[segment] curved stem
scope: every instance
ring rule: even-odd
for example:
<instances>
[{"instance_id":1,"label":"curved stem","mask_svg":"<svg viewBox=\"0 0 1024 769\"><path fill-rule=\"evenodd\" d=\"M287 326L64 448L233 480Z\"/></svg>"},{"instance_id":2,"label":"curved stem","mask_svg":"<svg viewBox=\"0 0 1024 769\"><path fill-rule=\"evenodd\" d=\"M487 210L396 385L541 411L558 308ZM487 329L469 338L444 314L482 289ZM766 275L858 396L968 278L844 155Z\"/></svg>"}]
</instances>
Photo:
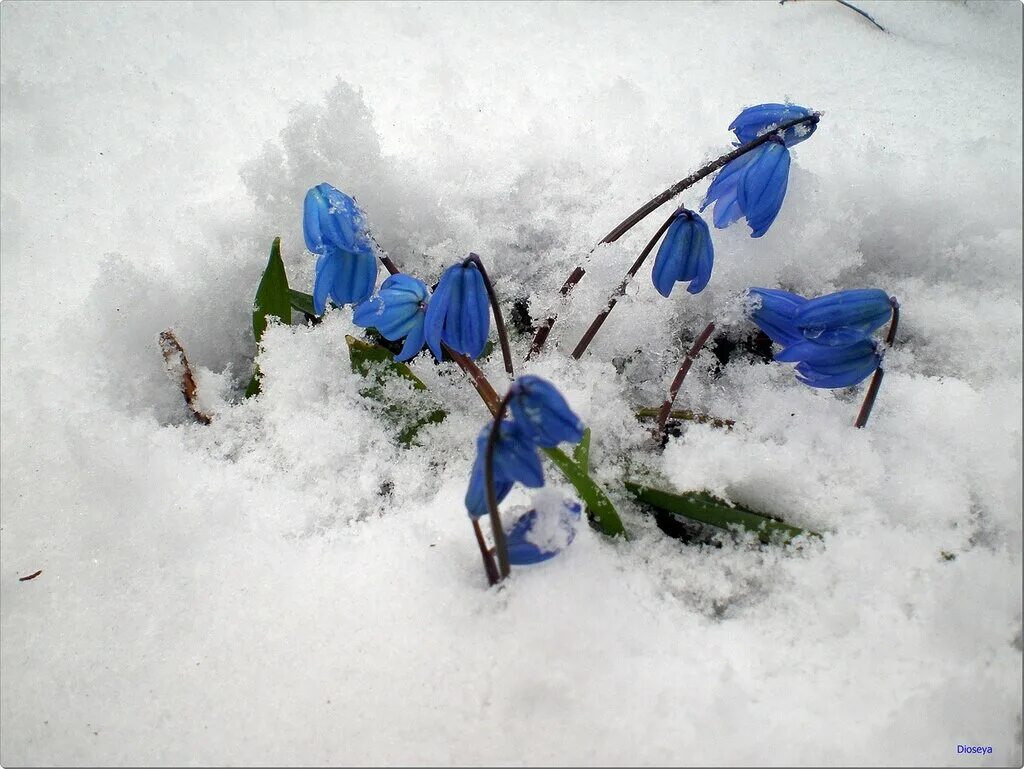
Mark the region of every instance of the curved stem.
<instances>
[{"instance_id":1,"label":"curved stem","mask_svg":"<svg viewBox=\"0 0 1024 769\"><path fill-rule=\"evenodd\" d=\"M856 428L862 428L866 425L875 401L877 397L884 374L883 368L880 364L873 375L859 413L854 423ZM885 338L886 347L893 347L899 322L899 304L896 297L890 297L890 304L892 308L892 314L888 331Z\"/></svg>"},{"instance_id":2,"label":"curved stem","mask_svg":"<svg viewBox=\"0 0 1024 769\"><path fill-rule=\"evenodd\" d=\"M387 253L380 245L370 230L367 230L368 237L376 248L378 258L388 271L390 275L394 275L400 273L400 270Z\"/></svg>"},{"instance_id":3,"label":"curved stem","mask_svg":"<svg viewBox=\"0 0 1024 769\"><path fill-rule=\"evenodd\" d=\"M591 342L616 304L619 297L623 296L629 283L641 267L648 256L675 218L676 214L674 213L662 224L635 261L620 284L609 299L607 305L595 318L571 354L573 358L578 360Z\"/></svg>"},{"instance_id":4,"label":"curved stem","mask_svg":"<svg viewBox=\"0 0 1024 769\"><path fill-rule=\"evenodd\" d=\"M685 356L670 387L668 395L662 405L658 415L657 436L664 435L673 404L682 385L695 359L714 331L716 325L711 321L697 338Z\"/></svg>"},{"instance_id":5,"label":"curved stem","mask_svg":"<svg viewBox=\"0 0 1024 769\"><path fill-rule=\"evenodd\" d=\"M473 528L476 540L480 549L485 570L487 574L489 585L493 585L500 581L497 568L490 550L488 549L481 530L478 519L471 518Z\"/></svg>"},{"instance_id":6,"label":"curved stem","mask_svg":"<svg viewBox=\"0 0 1024 769\"><path fill-rule=\"evenodd\" d=\"M454 350L443 342L441 344L444 351L469 377L476 390L492 415L497 413L500 399L493 387L480 368L467 356Z\"/></svg>"},{"instance_id":7,"label":"curved stem","mask_svg":"<svg viewBox=\"0 0 1024 769\"><path fill-rule=\"evenodd\" d=\"M510 574L510 567L506 537L500 516L494 480L494 455L502 421L512 394L511 388L498 406L486 444L484 462L484 476L487 501L501 580Z\"/></svg>"},{"instance_id":8,"label":"curved stem","mask_svg":"<svg viewBox=\"0 0 1024 769\"><path fill-rule=\"evenodd\" d=\"M505 324L496 293L492 283L481 259L477 254L471 252L463 264L471 263L475 264L481 273L492 309L503 356L505 368L510 377L514 377L514 371L510 347Z\"/></svg>"},{"instance_id":9,"label":"curved stem","mask_svg":"<svg viewBox=\"0 0 1024 769\"><path fill-rule=\"evenodd\" d=\"M598 245L614 242L663 204L716 171L731 161L755 149L786 130L800 124L816 124L820 119L820 113L813 113L807 117L799 118L781 124L775 130L768 132L718 158L692 174L679 181L640 207L607 234ZM531 353L538 351L542 347L558 316L553 314L545 320L534 337ZM581 266L577 266L564 285L561 293L565 297L585 274L586 270Z\"/></svg>"}]
</instances>

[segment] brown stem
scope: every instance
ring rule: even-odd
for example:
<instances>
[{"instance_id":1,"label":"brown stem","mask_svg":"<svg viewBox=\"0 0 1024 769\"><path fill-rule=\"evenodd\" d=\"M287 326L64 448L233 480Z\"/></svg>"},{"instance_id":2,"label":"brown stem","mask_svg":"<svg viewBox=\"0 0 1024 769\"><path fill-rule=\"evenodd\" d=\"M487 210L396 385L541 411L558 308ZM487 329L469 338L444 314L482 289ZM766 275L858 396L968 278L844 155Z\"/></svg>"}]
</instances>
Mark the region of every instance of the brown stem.
<instances>
[{"instance_id":1,"label":"brown stem","mask_svg":"<svg viewBox=\"0 0 1024 769\"><path fill-rule=\"evenodd\" d=\"M669 419L694 422L700 424L710 424L714 427L721 428L732 428L735 424L735 419L723 418L704 413L699 413L689 409L673 410L669 411ZM635 414L638 419L652 419L660 417L661 407L645 407L637 410Z\"/></svg>"},{"instance_id":2,"label":"brown stem","mask_svg":"<svg viewBox=\"0 0 1024 769\"><path fill-rule=\"evenodd\" d=\"M665 433L666 425L673 405L677 395L695 359L714 331L716 325L711 321L697 338L685 356L671 384L667 398L663 403L658 416L657 434L659 438Z\"/></svg>"},{"instance_id":3,"label":"brown stem","mask_svg":"<svg viewBox=\"0 0 1024 769\"><path fill-rule=\"evenodd\" d=\"M488 548L485 541L477 518L471 517L472 524L476 540L479 546L488 580L489 585L497 584L500 579L497 568L492 553Z\"/></svg>"},{"instance_id":4,"label":"brown stem","mask_svg":"<svg viewBox=\"0 0 1024 769\"><path fill-rule=\"evenodd\" d=\"M792 120L782 124L776 129L764 134L718 158L687 177L679 181L639 208L604 237L598 245L614 242L663 204L716 171L731 161L756 148L788 129L803 123L816 124L820 119L820 113L814 113L809 116ZM538 351L544 344L558 316L552 313L543 323L535 336L531 350L531 354ZM577 266L563 287L561 295L565 296L582 278L586 272L582 266Z\"/></svg>"},{"instance_id":5,"label":"brown stem","mask_svg":"<svg viewBox=\"0 0 1024 769\"><path fill-rule=\"evenodd\" d=\"M510 377L514 377L514 371L510 347L506 328L496 292L480 257L474 253L470 254L463 264L472 263L476 265L483 279L491 306L501 347L506 371Z\"/></svg>"},{"instance_id":6,"label":"brown stem","mask_svg":"<svg viewBox=\"0 0 1024 769\"><path fill-rule=\"evenodd\" d=\"M197 402L197 387L193 373L184 350L172 330L168 329L160 333L158 342L162 352L168 374L174 379L179 386L186 404L197 421L207 425L211 423L211 417L199 409Z\"/></svg>"},{"instance_id":7,"label":"brown stem","mask_svg":"<svg viewBox=\"0 0 1024 769\"><path fill-rule=\"evenodd\" d=\"M578 360L587 348L616 304L619 297L623 296L629 283L639 270L650 253L675 218L674 212L659 228L627 272L622 281L610 297L606 306L595 318L576 346L572 353L572 357Z\"/></svg>"},{"instance_id":8,"label":"brown stem","mask_svg":"<svg viewBox=\"0 0 1024 769\"><path fill-rule=\"evenodd\" d=\"M509 576L510 567L506 537L501 520L494 480L494 455L501 426L508 404L513 393L511 388L498 406L486 444L484 460L484 475L487 503L489 512L501 580Z\"/></svg>"},{"instance_id":9,"label":"brown stem","mask_svg":"<svg viewBox=\"0 0 1024 769\"><path fill-rule=\"evenodd\" d=\"M467 374L478 393L492 415L497 413L500 399L493 387L480 368L467 356L454 350L442 342L442 347L445 353Z\"/></svg>"},{"instance_id":10,"label":"brown stem","mask_svg":"<svg viewBox=\"0 0 1024 769\"><path fill-rule=\"evenodd\" d=\"M376 247L378 258L392 276L401 272L397 266L391 259L389 255L385 252L371 232L367 231L367 234L369 238Z\"/></svg>"},{"instance_id":11,"label":"brown stem","mask_svg":"<svg viewBox=\"0 0 1024 769\"><path fill-rule=\"evenodd\" d=\"M526 358L528 360L543 347L548 337L556 319L556 315L549 315L537 330ZM586 272L583 267L577 266L564 283L560 290L560 295L563 297L567 296L574 287L582 278Z\"/></svg>"},{"instance_id":12,"label":"brown stem","mask_svg":"<svg viewBox=\"0 0 1024 769\"><path fill-rule=\"evenodd\" d=\"M883 368L880 364L873 375L860 410L855 421L855 428L862 428L866 425L879 391L884 374ZM885 339L885 344L889 347L893 347L899 322L899 304L896 297L890 297L890 304L892 308L892 314L889 327Z\"/></svg>"}]
</instances>

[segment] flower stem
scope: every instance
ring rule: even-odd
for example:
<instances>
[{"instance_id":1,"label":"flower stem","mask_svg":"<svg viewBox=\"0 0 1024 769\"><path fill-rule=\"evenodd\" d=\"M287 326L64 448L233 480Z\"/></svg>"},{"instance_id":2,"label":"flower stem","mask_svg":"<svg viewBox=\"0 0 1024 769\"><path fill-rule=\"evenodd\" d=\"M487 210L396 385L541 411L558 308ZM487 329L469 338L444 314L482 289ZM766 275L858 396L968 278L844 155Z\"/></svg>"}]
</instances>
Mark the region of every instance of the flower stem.
<instances>
[{"instance_id":1,"label":"flower stem","mask_svg":"<svg viewBox=\"0 0 1024 769\"><path fill-rule=\"evenodd\" d=\"M491 552L488 548L485 541L477 518L471 518L473 528L476 540L480 549L489 585L495 585L500 580L495 562Z\"/></svg>"},{"instance_id":2,"label":"flower stem","mask_svg":"<svg viewBox=\"0 0 1024 769\"><path fill-rule=\"evenodd\" d=\"M622 281L610 297L606 306L594 319L572 353L572 357L578 360L587 348L616 304L619 297L623 296L629 283L639 270L648 256L675 218L674 212L659 228L627 272Z\"/></svg>"},{"instance_id":3,"label":"flower stem","mask_svg":"<svg viewBox=\"0 0 1024 769\"><path fill-rule=\"evenodd\" d=\"M471 252L463 264L474 263L479 270L483 279L493 313L504 360L505 369L509 376L514 378L514 371L510 347L506 328L496 292L480 257L476 254Z\"/></svg>"},{"instance_id":4,"label":"flower stem","mask_svg":"<svg viewBox=\"0 0 1024 769\"><path fill-rule=\"evenodd\" d=\"M655 435L659 438L664 435L673 404L682 385L695 359L708 340L715 329L715 324L711 321L697 338L685 356L670 387L668 395L662 405L658 415L658 423Z\"/></svg>"},{"instance_id":5,"label":"flower stem","mask_svg":"<svg viewBox=\"0 0 1024 769\"><path fill-rule=\"evenodd\" d=\"M510 572L510 567L506 537L500 516L494 480L494 455L502 421L512 394L511 388L498 406L485 448L484 465L484 476L487 502L500 575L500 579L507 578Z\"/></svg>"},{"instance_id":6,"label":"flower stem","mask_svg":"<svg viewBox=\"0 0 1024 769\"><path fill-rule=\"evenodd\" d=\"M443 342L442 347L445 353L469 376L472 383L492 415L497 413L500 399L493 387L480 368L467 356L454 350Z\"/></svg>"},{"instance_id":7,"label":"flower stem","mask_svg":"<svg viewBox=\"0 0 1024 769\"><path fill-rule=\"evenodd\" d=\"M881 363L874 373L861 408L855 422L855 427L862 428L866 425L875 401L877 397L884 374ZM889 327L885 339L886 347L893 347L899 322L900 309L897 297L890 297L890 304L892 308L892 314Z\"/></svg>"},{"instance_id":8,"label":"flower stem","mask_svg":"<svg viewBox=\"0 0 1024 769\"><path fill-rule=\"evenodd\" d=\"M400 269L397 266L391 259L389 255L385 252L371 232L367 231L367 235L376 248L378 258L388 271L390 275L394 275L400 273Z\"/></svg>"},{"instance_id":9,"label":"flower stem","mask_svg":"<svg viewBox=\"0 0 1024 769\"><path fill-rule=\"evenodd\" d=\"M615 242L633 227L666 202L721 168L729 162L755 149L786 130L800 124L816 124L820 119L820 113L813 113L808 116L791 120L781 124L778 128L740 146L702 167L697 171L676 183L643 205L618 225L601 240L598 245ZM540 350L548 336L557 316L552 314L542 324L536 333L531 350L531 354ZM562 296L566 296L585 274L586 269L578 265L566 281L561 290Z\"/></svg>"}]
</instances>

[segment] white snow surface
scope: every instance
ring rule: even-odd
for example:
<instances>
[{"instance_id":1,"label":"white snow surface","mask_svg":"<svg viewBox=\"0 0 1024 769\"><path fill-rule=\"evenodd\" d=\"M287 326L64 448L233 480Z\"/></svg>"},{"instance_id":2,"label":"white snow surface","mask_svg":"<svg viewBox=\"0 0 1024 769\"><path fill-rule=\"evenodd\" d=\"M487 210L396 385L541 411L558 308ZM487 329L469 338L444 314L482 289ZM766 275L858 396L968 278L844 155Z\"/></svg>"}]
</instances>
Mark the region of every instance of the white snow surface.
<instances>
[{"instance_id":1,"label":"white snow surface","mask_svg":"<svg viewBox=\"0 0 1024 769\"><path fill-rule=\"evenodd\" d=\"M87 764L830 764L1020 765L1021 761L1021 4L859 2L889 33L837 3L506 4L28 3L2 3L2 530L0 534L0 762L6 765ZM592 462L634 536L616 543L583 526L565 553L488 590L462 501L485 408L459 371L418 358L412 365L451 416L419 434L424 446L402 449L345 357L351 310L334 311L317 327L272 325L260 356L263 394L241 400L252 366L251 301L274 235L281 235L290 284L309 292L314 260L301 243L302 195L323 180L357 197L378 239L403 268L429 281L471 249L484 257L505 301L528 295L535 318L554 306L562 313L545 354L519 368L555 381L593 432ZM715 276L703 294L658 297L645 267L580 363L567 353L665 213L590 255L587 274L568 304L557 302L557 286L598 239L636 206L729 147L728 124L745 105L787 99L825 112L816 134L795 148L787 201L768 235L754 241L743 223L715 233ZM678 405L737 419L732 432L694 424L658 454L632 409L659 403L686 347L712 317L738 319L737 296L751 284L817 295L842 288L883 287L903 303L901 330L869 427L851 427L863 391L816 391L796 383L790 366L731 363L716 378L706 351L687 380ZM685 545L664 535L621 488L629 456L678 490L705 489L825 534L800 548ZM170 326L188 351L211 426L194 423L163 366L156 335ZM499 389L505 382L497 353L483 365ZM957 744L992 746L992 754L958 755ZM570 490L548 464L551 488ZM681 198L698 205L706 183Z\"/></svg>"}]
</instances>

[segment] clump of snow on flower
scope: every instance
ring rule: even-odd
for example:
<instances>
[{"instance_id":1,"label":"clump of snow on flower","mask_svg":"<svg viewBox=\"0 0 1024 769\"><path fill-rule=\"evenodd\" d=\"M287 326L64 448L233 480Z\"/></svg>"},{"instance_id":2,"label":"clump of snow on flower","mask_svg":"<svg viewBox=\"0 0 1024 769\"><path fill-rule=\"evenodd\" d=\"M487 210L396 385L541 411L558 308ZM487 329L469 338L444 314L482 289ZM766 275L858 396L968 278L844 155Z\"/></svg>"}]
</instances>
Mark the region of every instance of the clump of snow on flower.
<instances>
[{"instance_id":1,"label":"clump of snow on flower","mask_svg":"<svg viewBox=\"0 0 1024 769\"><path fill-rule=\"evenodd\" d=\"M499 15L488 5L408 6L139 5L106 12L85 5L0 5L2 115L2 518L0 594L0 761L7 763L494 763L567 764L952 763L958 743L992 744L994 763L1019 763L1021 681L1021 14L1018 5L864 3L890 35L837 4L518 5ZM488 591L462 501L485 409L455 366L411 363L448 418L422 428L410 450L348 363L345 334L360 334L344 309L315 327L271 325L263 339L261 396L239 401L252 369L251 299L277 234L293 288L310 290L314 260L301 243L301 205L306 188L326 180L358 199L379 242L403 268L429 282L472 249L484 257L507 311L522 297L535 318L560 313L547 350L520 370L553 380L593 432L591 463L635 537L611 543L581 524L571 547L541 568L520 568L503 591ZM795 148L787 199L770 233L752 241L743 225L715 232L716 269L704 293L660 299L645 267L579 363L568 352L664 216L660 212L616 243L588 251L627 212L730 146L729 123L744 105L787 98L826 113L815 135ZM883 287L903 303L899 337L868 429L851 429L861 392L816 392L795 382L791 368L737 357L717 374L710 352L694 365L678 405L737 420L731 432L692 424L659 455L634 409L658 405L691 340L713 318L739 333L743 290L774 285L811 296L851 287ZM707 490L825 535L796 549L686 546L663 535L620 486L636 453L669 487ZM156 335L171 326L187 352L211 426L196 426L163 366ZM355 30L334 59L317 43L325 29ZM556 289L581 259L589 272L566 303ZM496 385L506 382L497 352L481 364ZM389 383L388 398L414 406L408 384ZM677 201L696 207L706 184ZM530 338L515 335L517 361ZM529 504L518 488L506 505Z\"/></svg>"}]
</instances>

